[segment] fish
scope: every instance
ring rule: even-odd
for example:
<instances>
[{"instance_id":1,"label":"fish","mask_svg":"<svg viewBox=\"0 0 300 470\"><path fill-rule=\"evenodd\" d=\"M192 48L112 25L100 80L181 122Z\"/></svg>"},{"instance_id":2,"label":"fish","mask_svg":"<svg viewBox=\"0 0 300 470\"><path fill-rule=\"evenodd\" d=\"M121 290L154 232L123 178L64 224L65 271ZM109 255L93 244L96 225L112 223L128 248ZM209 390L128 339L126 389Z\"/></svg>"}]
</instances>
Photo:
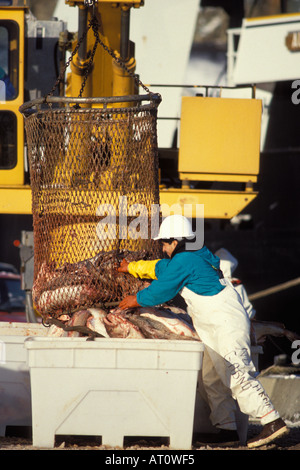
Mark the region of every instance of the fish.
<instances>
[{"instance_id":1,"label":"fish","mask_svg":"<svg viewBox=\"0 0 300 470\"><path fill-rule=\"evenodd\" d=\"M99 308L89 308L91 309L80 310L71 315L60 315L56 321L49 316L47 321L51 324L48 331L48 336L59 337L74 337L85 336L89 334L89 330L99 334L102 337L109 337L104 324L103 319L108 313Z\"/></svg>"},{"instance_id":2,"label":"fish","mask_svg":"<svg viewBox=\"0 0 300 470\"><path fill-rule=\"evenodd\" d=\"M146 317L159 322L163 324L168 330L176 335L192 338L199 340L199 337L196 331L192 325L188 320L189 314L175 313L167 308L161 309L147 307L142 307L137 309L137 313L142 317Z\"/></svg>"},{"instance_id":3,"label":"fish","mask_svg":"<svg viewBox=\"0 0 300 470\"><path fill-rule=\"evenodd\" d=\"M108 333L110 337L116 338L141 339L146 338L137 326L128 320L124 313L120 313L118 310L108 313L104 319L105 326Z\"/></svg>"},{"instance_id":4,"label":"fish","mask_svg":"<svg viewBox=\"0 0 300 470\"><path fill-rule=\"evenodd\" d=\"M59 321L66 322L70 320L71 318L71 316L67 314L63 314L59 316L58 319Z\"/></svg>"},{"instance_id":5,"label":"fish","mask_svg":"<svg viewBox=\"0 0 300 470\"><path fill-rule=\"evenodd\" d=\"M69 328L68 335L68 337L79 337L81 334L78 328L76 328L73 330L70 328L75 327L81 327L86 326L87 320L89 318L90 314L89 310L81 310L76 312L71 316L70 320L66 323L66 327Z\"/></svg>"},{"instance_id":6,"label":"fish","mask_svg":"<svg viewBox=\"0 0 300 470\"><path fill-rule=\"evenodd\" d=\"M187 311L180 307L167 304L162 304L161 308L164 310L166 309L178 315L183 315L183 318L187 321L191 323L192 323L192 320L190 316L187 312Z\"/></svg>"},{"instance_id":7,"label":"fish","mask_svg":"<svg viewBox=\"0 0 300 470\"><path fill-rule=\"evenodd\" d=\"M33 298L34 304L38 312L42 315L46 315L55 312L56 315L71 311L76 311L92 293L92 289L87 289L85 285L71 285L57 288L53 290L47 290L42 293L39 297L35 296L33 291Z\"/></svg>"},{"instance_id":8,"label":"fish","mask_svg":"<svg viewBox=\"0 0 300 470\"><path fill-rule=\"evenodd\" d=\"M199 337L192 326L178 315L167 309L151 307L140 307L131 309L123 310L118 307L109 314L104 321L107 329L111 337L121 337L125 338L135 337L151 339L187 340L193 340L200 341ZM113 327L108 325L108 321L113 321Z\"/></svg>"},{"instance_id":9,"label":"fish","mask_svg":"<svg viewBox=\"0 0 300 470\"><path fill-rule=\"evenodd\" d=\"M105 337L109 337L104 321L108 313L104 310L99 308L89 308L88 311L90 315L87 320L86 325L90 329L99 333Z\"/></svg>"},{"instance_id":10,"label":"fish","mask_svg":"<svg viewBox=\"0 0 300 470\"><path fill-rule=\"evenodd\" d=\"M66 331L68 331L68 336L81 336L87 333L83 329L84 324L90 330L97 332L103 337L135 339L158 339L181 340L194 340L199 341L199 337L189 321L189 315L179 310L177 315L167 308L157 308L143 307L126 310L123 310L118 307L107 312L103 309L97 308L91 308L84 310L79 310L71 316L67 316L62 315L58 318L65 318L70 320L61 323L60 334L59 327L52 325L49 334L56 336L66 336Z\"/></svg>"},{"instance_id":11,"label":"fish","mask_svg":"<svg viewBox=\"0 0 300 470\"><path fill-rule=\"evenodd\" d=\"M300 335L297 333L286 329L283 323L268 321L259 321L252 319L251 322L251 339L254 344L261 344L265 341L267 336L281 337L285 337L292 342L300 339Z\"/></svg>"},{"instance_id":12,"label":"fish","mask_svg":"<svg viewBox=\"0 0 300 470\"><path fill-rule=\"evenodd\" d=\"M68 336L68 332L63 330L60 326L53 324L51 324L48 329L47 334L47 336L52 337L66 337Z\"/></svg>"},{"instance_id":13,"label":"fish","mask_svg":"<svg viewBox=\"0 0 300 470\"><path fill-rule=\"evenodd\" d=\"M64 322L54 318L50 316L45 322L44 321L45 326L49 326L48 336L61 337L83 337L88 336L87 340L92 340L96 337L102 338L108 336L97 332L97 331L90 329L87 325L88 318L90 317L90 312L87 310L80 310L74 314L68 322Z\"/></svg>"},{"instance_id":14,"label":"fish","mask_svg":"<svg viewBox=\"0 0 300 470\"><path fill-rule=\"evenodd\" d=\"M120 300L128 295L135 294L146 286L146 281L132 276L126 273L116 273L116 266L119 266L119 258L125 258L131 261L139 259L138 252L123 251L119 252L113 250L109 252L100 252L95 257L74 263L66 263L62 266L56 268L53 262L43 262L33 282L32 295L34 305L37 311L44 317L50 314L56 317L65 312L76 312L77 310L101 306L105 303ZM150 255L145 251L142 256L146 258Z\"/></svg>"},{"instance_id":15,"label":"fish","mask_svg":"<svg viewBox=\"0 0 300 470\"><path fill-rule=\"evenodd\" d=\"M48 327L47 336L56 337L64 337L68 336L68 332L63 330L61 327L55 324L50 324L50 326L47 326L48 321L52 318L50 316L47 320L46 318L45 321L44 325ZM67 314L63 314L58 317L58 321L63 323L64 324L65 324L70 320L71 316Z\"/></svg>"},{"instance_id":16,"label":"fish","mask_svg":"<svg viewBox=\"0 0 300 470\"><path fill-rule=\"evenodd\" d=\"M126 315L130 322L137 326L144 336L145 338L152 339L177 340L187 340L200 341L199 337L188 335L186 333L174 333L168 326L168 322L162 322L160 316L155 319L155 315L147 316L133 314L129 314Z\"/></svg>"},{"instance_id":17,"label":"fish","mask_svg":"<svg viewBox=\"0 0 300 470\"><path fill-rule=\"evenodd\" d=\"M48 336L61 337L69 336L74 337L83 336L111 338L119 338L185 340L189 340L202 341L194 328L190 315L183 309L164 304L158 307L140 307L124 310L118 307L109 311L101 308L91 308L78 310L72 314L60 314L55 324L50 325ZM278 337L286 337L292 342L300 339L300 334L286 329L283 323L268 321L251 320L251 345L262 344L268 335Z\"/></svg>"}]
</instances>

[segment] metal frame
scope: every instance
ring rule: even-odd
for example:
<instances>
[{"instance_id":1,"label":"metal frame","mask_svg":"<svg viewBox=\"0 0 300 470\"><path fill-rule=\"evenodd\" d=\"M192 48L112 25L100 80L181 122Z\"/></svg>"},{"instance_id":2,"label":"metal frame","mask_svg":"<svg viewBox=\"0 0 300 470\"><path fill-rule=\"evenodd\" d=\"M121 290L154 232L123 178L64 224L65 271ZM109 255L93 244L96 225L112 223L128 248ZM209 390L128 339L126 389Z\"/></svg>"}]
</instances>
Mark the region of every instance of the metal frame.
<instances>
[{"instance_id":1,"label":"metal frame","mask_svg":"<svg viewBox=\"0 0 300 470\"><path fill-rule=\"evenodd\" d=\"M27 117L30 114L51 109L51 105L54 104L63 105L63 109L70 111L71 105L73 105L74 111L88 111L89 108L80 109L80 105L101 105L103 109L106 113L108 104L121 103L138 103L138 110L149 109L149 106L158 107L161 101L161 95L152 93L145 95L134 95L111 97L97 97L93 98L79 97L58 97L54 96L32 100L25 103L19 107L19 111ZM149 105L142 105L142 101L149 101ZM133 111L135 108L128 107L128 109ZM127 109L125 108L121 107L123 112ZM101 110L101 108L97 108L97 110ZM48 108L44 107L48 105Z\"/></svg>"}]
</instances>

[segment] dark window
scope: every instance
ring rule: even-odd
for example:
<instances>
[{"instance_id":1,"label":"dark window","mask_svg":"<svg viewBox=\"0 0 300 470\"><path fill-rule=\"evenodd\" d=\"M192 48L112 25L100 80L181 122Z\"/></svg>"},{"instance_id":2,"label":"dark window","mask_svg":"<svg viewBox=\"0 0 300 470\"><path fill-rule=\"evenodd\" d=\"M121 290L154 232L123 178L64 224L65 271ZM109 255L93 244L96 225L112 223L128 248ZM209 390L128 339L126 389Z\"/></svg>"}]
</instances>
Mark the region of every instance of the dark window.
<instances>
[{"instance_id":1,"label":"dark window","mask_svg":"<svg viewBox=\"0 0 300 470\"><path fill-rule=\"evenodd\" d=\"M13 112L9 111L0 111L0 169L11 169L15 167L17 163L17 120L16 116Z\"/></svg>"},{"instance_id":2,"label":"dark window","mask_svg":"<svg viewBox=\"0 0 300 470\"><path fill-rule=\"evenodd\" d=\"M0 96L0 101L7 100L12 100L16 98L18 94L19 64L19 28L17 22L6 20L2 20L0 23ZM4 88L5 94L3 91Z\"/></svg>"},{"instance_id":3,"label":"dark window","mask_svg":"<svg viewBox=\"0 0 300 470\"><path fill-rule=\"evenodd\" d=\"M6 311L10 311L14 310L19 311L23 311L25 308L25 292L21 289L21 285L20 280L16 279L0 279L0 310Z\"/></svg>"}]
</instances>

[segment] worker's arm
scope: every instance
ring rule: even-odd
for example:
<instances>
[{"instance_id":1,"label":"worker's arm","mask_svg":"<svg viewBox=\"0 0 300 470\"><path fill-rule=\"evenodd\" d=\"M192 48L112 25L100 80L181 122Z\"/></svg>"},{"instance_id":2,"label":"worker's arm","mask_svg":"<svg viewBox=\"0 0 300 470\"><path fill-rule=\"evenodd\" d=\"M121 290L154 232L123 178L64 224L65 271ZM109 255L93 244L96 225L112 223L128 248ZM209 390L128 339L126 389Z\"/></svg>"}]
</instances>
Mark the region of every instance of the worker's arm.
<instances>
[{"instance_id":1,"label":"worker's arm","mask_svg":"<svg viewBox=\"0 0 300 470\"><path fill-rule=\"evenodd\" d=\"M150 261L145 261L141 260L137 262L128 262L124 259L123 259L117 271L125 273L129 272L136 277L141 277L151 279L155 279L163 273L168 265L170 261L166 259ZM119 307L123 310L127 309L141 306L138 302L137 295L129 295L122 300L119 304Z\"/></svg>"},{"instance_id":2,"label":"worker's arm","mask_svg":"<svg viewBox=\"0 0 300 470\"><path fill-rule=\"evenodd\" d=\"M152 260L146 261L142 260L134 262L128 262L123 259L118 269L118 272L122 272L126 273L127 272L137 278L146 279L157 279L155 271L156 263L161 260Z\"/></svg>"},{"instance_id":3,"label":"worker's arm","mask_svg":"<svg viewBox=\"0 0 300 470\"><path fill-rule=\"evenodd\" d=\"M162 271L159 275L159 280L154 280L149 287L143 289L137 293L137 303L142 306L152 306L161 304L173 299L186 283L189 275L189 268L187 265L183 265L180 258L175 258L171 260L161 260L164 261L168 261L168 263L164 263Z\"/></svg>"},{"instance_id":4,"label":"worker's arm","mask_svg":"<svg viewBox=\"0 0 300 470\"><path fill-rule=\"evenodd\" d=\"M164 267L170 262L166 260L154 260L146 261L142 260L135 262L128 262L124 259L123 259L118 269L117 268L118 272L129 273L136 277L144 278L149 279L158 279L155 271L157 266L158 271L160 274L163 269L161 268ZM122 300L119 304L119 307L123 310L130 308L139 307L140 305L137 300L137 295L129 295ZM162 265L163 266L158 269L158 267Z\"/></svg>"}]
</instances>

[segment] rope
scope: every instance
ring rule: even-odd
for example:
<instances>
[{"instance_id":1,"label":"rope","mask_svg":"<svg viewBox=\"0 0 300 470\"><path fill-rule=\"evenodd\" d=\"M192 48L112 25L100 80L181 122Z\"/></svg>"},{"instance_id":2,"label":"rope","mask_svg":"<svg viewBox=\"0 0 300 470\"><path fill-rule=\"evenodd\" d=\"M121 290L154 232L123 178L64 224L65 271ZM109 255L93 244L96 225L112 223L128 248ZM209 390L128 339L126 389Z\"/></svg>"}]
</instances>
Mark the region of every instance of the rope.
<instances>
[{"instance_id":1,"label":"rope","mask_svg":"<svg viewBox=\"0 0 300 470\"><path fill-rule=\"evenodd\" d=\"M299 277L292 280L267 289L258 292L250 295L248 295L249 300L255 300L278 292L295 286L300 284L300 277Z\"/></svg>"}]
</instances>

